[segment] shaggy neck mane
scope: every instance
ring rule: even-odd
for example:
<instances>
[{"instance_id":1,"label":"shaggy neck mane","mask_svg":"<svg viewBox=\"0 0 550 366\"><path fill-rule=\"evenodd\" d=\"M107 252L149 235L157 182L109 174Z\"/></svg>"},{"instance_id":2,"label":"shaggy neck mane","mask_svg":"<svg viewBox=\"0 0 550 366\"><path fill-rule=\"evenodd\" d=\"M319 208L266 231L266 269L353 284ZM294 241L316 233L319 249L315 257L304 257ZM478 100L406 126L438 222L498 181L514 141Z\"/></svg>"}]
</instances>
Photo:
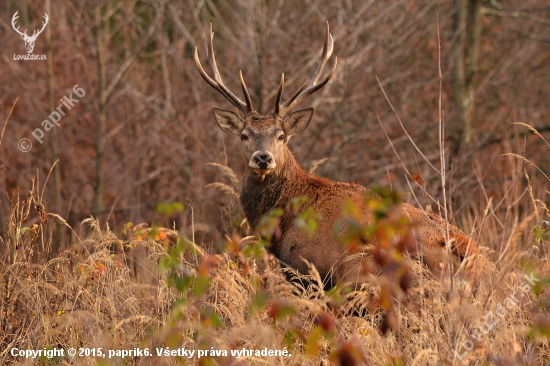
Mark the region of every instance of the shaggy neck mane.
<instances>
[{"instance_id":1,"label":"shaggy neck mane","mask_svg":"<svg viewBox=\"0 0 550 366\"><path fill-rule=\"evenodd\" d=\"M280 207L284 209L289 201L294 197L307 196L309 186L312 180L317 181L329 181L323 178L319 178L308 175L300 166L289 149L285 146L283 153L283 163L276 167L274 171L266 176L263 181L249 168L244 176L240 198L243 207L248 221L252 227L256 227L261 217L267 213L272 209ZM291 218L286 218L286 221ZM281 225L286 224L282 222Z\"/></svg>"}]
</instances>

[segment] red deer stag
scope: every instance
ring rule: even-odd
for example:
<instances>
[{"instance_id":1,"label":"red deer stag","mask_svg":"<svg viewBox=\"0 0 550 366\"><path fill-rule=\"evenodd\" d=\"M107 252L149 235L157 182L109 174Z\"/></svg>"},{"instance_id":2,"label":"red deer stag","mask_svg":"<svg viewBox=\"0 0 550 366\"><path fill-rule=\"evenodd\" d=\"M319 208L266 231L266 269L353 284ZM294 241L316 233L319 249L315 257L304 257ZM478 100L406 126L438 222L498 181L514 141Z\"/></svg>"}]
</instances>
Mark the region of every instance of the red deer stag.
<instances>
[{"instance_id":1,"label":"red deer stag","mask_svg":"<svg viewBox=\"0 0 550 366\"><path fill-rule=\"evenodd\" d=\"M366 208L364 202L366 196L373 198L378 197L375 193L358 184L338 182L308 174L300 166L287 146L290 136L303 132L312 119L314 108L308 108L288 113L309 96L323 87L332 77L336 68L336 58L329 74L319 82L323 70L333 51L333 40L327 23L324 45L321 58L313 77L285 102L281 103L284 81L284 73L281 77L273 112L262 116L253 108L250 96L241 73L240 80L245 100L241 100L226 87L218 70L214 54L212 24L208 41L208 60L213 73L213 79L205 72L200 62L196 48L194 57L196 65L203 79L226 98L242 115L213 106L213 113L219 127L225 132L240 136L248 166L242 182L240 201L248 221L255 228L261 217L274 208L286 208L294 197L307 197L308 202L318 215L318 227L312 238L293 224L296 213L287 209L280 222L281 235L274 239L269 250L283 263L292 267L302 273L308 273L308 267L303 258L313 264L323 279L330 284L335 280L351 280L360 274L360 260L349 260L348 247L341 242L344 229L338 239L333 233L335 225L341 217L344 202L348 200L362 208L362 224L372 223L374 215L372 209ZM448 236L453 252L461 257L478 252L475 242L455 227L447 224L442 218L403 203L400 210L412 223L415 243L421 250L445 247L445 230L448 230ZM428 259L429 267L441 265Z\"/></svg>"}]
</instances>

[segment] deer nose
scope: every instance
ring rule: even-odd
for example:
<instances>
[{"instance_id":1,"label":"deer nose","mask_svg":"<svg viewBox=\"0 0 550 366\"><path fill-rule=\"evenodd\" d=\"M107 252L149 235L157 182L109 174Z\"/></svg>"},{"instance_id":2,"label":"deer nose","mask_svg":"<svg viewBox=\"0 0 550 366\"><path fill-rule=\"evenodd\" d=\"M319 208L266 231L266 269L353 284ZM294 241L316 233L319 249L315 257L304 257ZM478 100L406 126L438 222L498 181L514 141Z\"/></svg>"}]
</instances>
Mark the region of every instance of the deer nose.
<instances>
[{"instance_id":1,"label":"deer nose","mask_svg":"<svg viewBox=\"0 0 550 366\"><path fill-rule=\"evenodd\" d=\"M270 164L272 159L272 155L268 153L261 153L254 156L254 159L256 163L259 167L261 169L267 169L268 165Z\"/></svg>"},{"instance_id":2,"label":"deer nose","mask_svg":"<svg viewBox=\"0 0 550 366\"><path fill-rule=\"evenodd\" d=\"M260 150L253 153L249 160L249 167L256 170L261 170L265 172L270 170L275 169L276 165L275 159L272 153L268 151L264 150Z\"/></svg>"}]
</instances>

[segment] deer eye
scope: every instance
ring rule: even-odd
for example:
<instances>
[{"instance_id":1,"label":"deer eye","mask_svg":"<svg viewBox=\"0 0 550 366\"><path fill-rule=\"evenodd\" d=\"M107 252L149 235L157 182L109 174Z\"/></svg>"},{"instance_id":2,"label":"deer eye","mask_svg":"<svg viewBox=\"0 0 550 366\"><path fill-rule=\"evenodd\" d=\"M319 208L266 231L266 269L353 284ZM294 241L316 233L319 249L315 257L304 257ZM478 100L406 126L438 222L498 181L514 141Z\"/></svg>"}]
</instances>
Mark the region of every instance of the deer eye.
<instances>
[{"instance_id":1,"label":"deer eye","mask_svg":"<svg viewBox=\"0 0 550 366\"><path fill-rule=\"evenodd\" d=\"M280 135L278 139L281 141L283 141L285 139L285 135L283 134L281 135Z\"/></svg>"},{"instance_id":2,"label":"deer eye","mask_svg":"<svg viewBox=\"0 0 550 366\"><path fill-rule=\"evenodd\" d=\"M247 141L248 140L248 136L246 134L242 134L241 136L241 140L243 141Z\"/></svg>"}]
</instances>

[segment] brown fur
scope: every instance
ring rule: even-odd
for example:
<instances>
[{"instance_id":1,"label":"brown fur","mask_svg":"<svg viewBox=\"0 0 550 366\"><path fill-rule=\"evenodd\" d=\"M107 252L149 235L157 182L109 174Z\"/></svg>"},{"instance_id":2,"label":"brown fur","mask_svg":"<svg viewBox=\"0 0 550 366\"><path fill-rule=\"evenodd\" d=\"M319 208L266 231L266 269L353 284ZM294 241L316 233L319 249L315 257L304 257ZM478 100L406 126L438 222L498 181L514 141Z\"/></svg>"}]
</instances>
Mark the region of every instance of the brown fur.
<instances>
[{"instance_id":1,"label":"brown fur","mask_svg":"<svg viewBox=\"0 0 550 366\"><path fill-rule=\"evenodd\" d=\"M285 264L290 266L303 273L308 273L308 267L302 258L315 265L322 279L331 283L336 279L343 280L355 278L360 274L359 260L346 260L350 254L341 240L335 240L333 232L336 223L341 217L344 200L351 200L359 207L364 207L364 197L377 198L375 193L360 185L351 183L335 182L328 179L309 175L299 166L289 149L285 146L283 163L262 181L252 169L248 169L244 176L240 198L247 219L253 227L257 225L261 217L274 208L285 208L294 197L308 197L308 202L319 216L318 229L311 238L304 232L294 226L293 222L295 217L292 212L286 211L280 225L282 234L271 243L270 251ZM445 245L446 222L440 217L418 209L408 204L402 204L402 209L413 225L414 238L420 249L442 249ZM454 253L461 257L478 252L476 243L454 226L449 225L449 236ZM428 251L423 253L429 266L435 269L441 268L436 256L431 256ZM372 221L372 212L364 208L362 215L364 225Z\"/></svg>"}]
</instances>

